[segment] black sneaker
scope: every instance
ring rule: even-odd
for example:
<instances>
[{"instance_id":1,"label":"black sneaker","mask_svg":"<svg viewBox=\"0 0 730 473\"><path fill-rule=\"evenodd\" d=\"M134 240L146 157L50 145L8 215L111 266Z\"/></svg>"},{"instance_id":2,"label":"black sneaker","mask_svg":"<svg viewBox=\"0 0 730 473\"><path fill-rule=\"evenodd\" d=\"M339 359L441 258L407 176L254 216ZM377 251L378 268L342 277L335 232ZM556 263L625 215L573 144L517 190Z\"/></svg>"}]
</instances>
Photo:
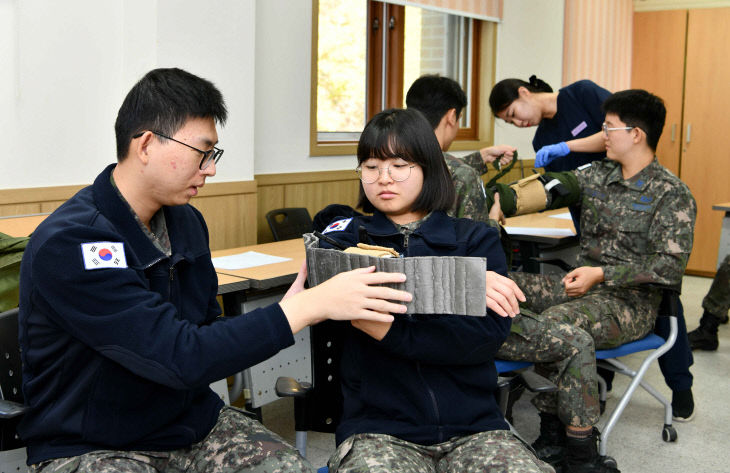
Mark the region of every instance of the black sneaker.
<instances>
[{"instance_id":1,"label":"black sneaker","mask_svg":"<svg viewBox=\"0 0 730 473\"><path fill-rule=\"evenodd\" d=\"M672 410L673 420L677 422L688 422L692 420L695 414L693 397L691 389L684 391L674 391L672 399Z\"/></svg>"},{"instance_id":2,"label":"black sneaker","mask_svg":"<svg viewBox=\"0 0 730 473\"><path fill-rule=\"evenodd\" d=\"M531 445L539 459L551 465L557 469L564 462L566 437L564 424L560 420L557 415L540 412L540 435Z\"/></svg>"},{"instance_id":3,"label":"black sneaker","mask_svg":"<svg viewBox=\"0 0 730 473\"><path fill-rule=\"evenodd\" d=\"M563 466L563 473L619 473L621 471L611 465L605 463L603 458L598 453L597 443L599 435L598 430L594 428L590 436L586 438L579 438L567 437L566 442L566 449L565 460Z\"/></svg>"},{"instance_id":4,"label":"black sneaker","mask_svg":"<svg viewBox=\"0 0 730 473\"><path fill-rule=\"evenodd\" d=\"M688 337L691 349L695 350L716 351L719 344L717 332L709 330L702 326L688 333Z\"/></svg>"}]
</instances>

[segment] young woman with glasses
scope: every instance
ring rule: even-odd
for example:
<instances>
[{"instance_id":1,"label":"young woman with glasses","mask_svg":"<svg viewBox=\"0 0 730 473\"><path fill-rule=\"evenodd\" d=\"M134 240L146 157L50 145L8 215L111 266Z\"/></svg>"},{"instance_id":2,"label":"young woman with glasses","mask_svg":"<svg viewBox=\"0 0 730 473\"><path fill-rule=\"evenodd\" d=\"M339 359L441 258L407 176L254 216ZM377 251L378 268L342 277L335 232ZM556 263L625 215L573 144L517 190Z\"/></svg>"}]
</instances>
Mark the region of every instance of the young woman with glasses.
<instances>
[{"instance_id":1,"label":"young woman with glasses","mask_svg":"<svg viewBox=\"0 0 730 473\"><path fill-rule=\"evenodd\" d=\"M472 471L468 465L480 464L479 472L497 464L506 471L533 472L553 471L550 467L536 458L510 431L495 400L496 380L494 356L509 332L511 321L490 309L484 317L435 314L397 315L391 323L346 323L340 371L342 375L343 415L336 432L337 449L329 463L330 472L398 472ZM365 127L358 145L358 172L361 182L359 207L373 215L335 220L324 232L341 246L354 246L360 242L392 248L402 257L433 256L462 256L485 257L489 269L506 284L506 265L497 230L481 222L449 217L446 213L455 198L453 184L432 127L420 112L410 109L385 111L376 115ZM515 306L506 307L509 316L519 309ZM487 290L487 307L494 308ZM320 246L333 248L321 240Z\"/></svg>"}]
</instances>

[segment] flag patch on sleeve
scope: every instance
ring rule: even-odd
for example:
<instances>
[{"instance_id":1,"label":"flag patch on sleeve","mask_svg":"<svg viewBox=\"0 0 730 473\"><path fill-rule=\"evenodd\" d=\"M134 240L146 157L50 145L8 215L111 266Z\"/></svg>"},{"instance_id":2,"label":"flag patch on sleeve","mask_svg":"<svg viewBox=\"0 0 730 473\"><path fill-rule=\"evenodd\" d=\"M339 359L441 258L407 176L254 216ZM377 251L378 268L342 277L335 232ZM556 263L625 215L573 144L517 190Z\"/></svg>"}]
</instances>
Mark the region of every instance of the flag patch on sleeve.
<instances>
[{"instance_id":1,"label":"flag patch on sleeve","mask_svg":"<svg viewBox=\"0 0 730 473\"><path fill-rule=\"evenodd\" d=\"M82 253L85 269L89 270L105 268L128 268L124 250L124 244L121 242L105 242L93 242L81 244Z\"/></svg>"},{"instance_id":2,"label":"flag patch on sleeve","mask_svg":"<svg viewBox=\"0 0 730 473\"><path fill-rule=\"evenodd\" d=\"M336 221L330 224L322 233L327 233L335 231L342 231L346 229L349 224L352 220L352 216L351 218L344 219Z\"/></svg>"}]
</instances>

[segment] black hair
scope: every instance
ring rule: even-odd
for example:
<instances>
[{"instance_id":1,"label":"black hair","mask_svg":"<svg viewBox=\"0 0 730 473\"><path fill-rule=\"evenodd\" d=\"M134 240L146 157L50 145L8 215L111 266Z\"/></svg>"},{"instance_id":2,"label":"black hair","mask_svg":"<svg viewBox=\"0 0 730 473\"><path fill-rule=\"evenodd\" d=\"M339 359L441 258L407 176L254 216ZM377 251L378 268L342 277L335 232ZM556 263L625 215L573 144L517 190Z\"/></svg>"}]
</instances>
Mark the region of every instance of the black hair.
<instances>
[{"instance_id":1,"label":"black hair","mask_svg":"<svg viewBox=\"0 0 730 473\"><path fill-rule=\"evenodd\" d=\"M422 168L424 179L422 190L412 207L411 211L433 211L438 210L447 211L451 209L456 197L454 185L435 134L423 114L415 109L389 109L376 114L367 124L361 135L357 150L358 165L371 158L381 159L398 158L417 164ZM371 214L375 209L366 196L361 182L358 207Z\"/></svg>"},{"instance_id":2,"label":"black hair","mask_svg":"<svg viewBox=\"0 0 730 473\"><path fill-rule=\"evenodd\" d=\"M418 78L409 89L406 96L406 107L420 111L425 116L434 130L448 110L455 109L457 119L460 115L462 110L467 105L467 97L460 84L454 80L447 77L441 77L437 75L425 75Z\"/></svg>"},{"instance_id":3,"label":"black hair","mask_svg":"<svg viewBox=\"0 0 730 473\"><path fill-rule=\"evenodd\" d=\"M211 82L177 68L152 70L136 83L126 96L118 112L115 128L118 161L123 161L128 154L130 142L133 136L148 130L172 136L191 118L212 118L219 124L224 125L227 118L227 110L221 93Z\"/></svg>"},{"instance_id":4,"label":"black hair","mask_svg":"<svg viewBox=\"0 0 730 473\"><path fill-rule=\"evenodd\" d=\"M659 97L641 89L631 89L614 93L606 99L602 105L602 111L607 114L611 113L617 115L619 119L628 126L640 128L646 133L648 146L655 151L665 123L666 111L663 100Z\"/></svg>"},{"instance_id":5,"label":"black hair","mask_svg":"<svg viewBox=\"0 0 730 473\"><path fill-rule=\"evenodd\" d=\"M505 79L497 83L492 89L489 99L490 108L495 116L507 108L511 103L519 98L518 88L524 87L531 92L544 92L549 93L554 91L547 83L533 75L531 75L528 82L515 78Z\"/></svg>"}]
</instances>

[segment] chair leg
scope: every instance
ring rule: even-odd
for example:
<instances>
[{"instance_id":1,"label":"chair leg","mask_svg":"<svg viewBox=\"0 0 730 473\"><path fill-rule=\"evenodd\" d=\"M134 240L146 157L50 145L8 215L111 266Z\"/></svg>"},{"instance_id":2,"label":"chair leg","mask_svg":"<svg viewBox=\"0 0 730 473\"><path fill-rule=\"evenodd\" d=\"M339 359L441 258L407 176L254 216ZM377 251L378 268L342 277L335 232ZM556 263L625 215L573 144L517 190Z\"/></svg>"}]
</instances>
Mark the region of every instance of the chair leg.
<instances>
[{"instance_id":1,"label":"chair leg","mask_svg":"<svg viewBox=\"0 0 730 473\"><path fill-rule=\"evenodd\" d=\"M307 431L295 431L295 446L297 450L298 450L302 457L306 458L307 452Z\"/></svg>"}]
</instances>

